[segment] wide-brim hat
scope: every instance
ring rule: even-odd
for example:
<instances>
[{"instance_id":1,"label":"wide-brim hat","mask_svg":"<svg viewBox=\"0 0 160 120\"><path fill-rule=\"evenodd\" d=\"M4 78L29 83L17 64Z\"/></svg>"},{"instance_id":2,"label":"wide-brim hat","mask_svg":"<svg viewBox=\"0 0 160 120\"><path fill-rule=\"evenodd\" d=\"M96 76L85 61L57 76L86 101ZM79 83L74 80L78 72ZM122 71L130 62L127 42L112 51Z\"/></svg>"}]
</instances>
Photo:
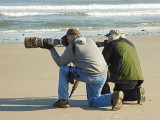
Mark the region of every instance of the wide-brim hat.
<instances>
[{"instance_id":1,"label":"wide-brim hat","mask_svg":"<svg viewBox=\"0 0 160 120\"><path fill-rule=\"evenodd\" d=\"M78 29L74 28L70 28L70 30L69 28L66 35L81 35L80 31Z\"/></svg>"}]
</instances>

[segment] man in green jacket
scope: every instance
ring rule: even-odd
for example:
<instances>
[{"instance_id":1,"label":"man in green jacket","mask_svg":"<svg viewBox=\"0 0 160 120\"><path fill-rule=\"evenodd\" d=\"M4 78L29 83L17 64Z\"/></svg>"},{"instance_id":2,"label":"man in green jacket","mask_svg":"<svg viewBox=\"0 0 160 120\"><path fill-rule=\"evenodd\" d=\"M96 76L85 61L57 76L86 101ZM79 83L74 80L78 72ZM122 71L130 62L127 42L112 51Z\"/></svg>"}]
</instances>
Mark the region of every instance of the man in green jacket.
<instances>
[{"instance_id":1,"label":"man in green jacket","mask_svg":"<svg viewBox=\"0 0 160 120\"><path fill-rule=\"evenodd\" d=\"M110 92L110 88L108 82L111 82L115 83L114 91L118 91L120 90L124 92L124 101L134 101L138 100L139 105L140 104L143 104L145 101L144 90L141 86L144 80L143 78L139 60L134 44L126 39L125 40L125 36L118 30L112 30L107 34L105 35L108 39L106 44L105 45L103 50L102 53L108 65L109 73L110 78L108 77L105 84L102 89L101 94L111 93Z\"/></svg>"}]
</instances>

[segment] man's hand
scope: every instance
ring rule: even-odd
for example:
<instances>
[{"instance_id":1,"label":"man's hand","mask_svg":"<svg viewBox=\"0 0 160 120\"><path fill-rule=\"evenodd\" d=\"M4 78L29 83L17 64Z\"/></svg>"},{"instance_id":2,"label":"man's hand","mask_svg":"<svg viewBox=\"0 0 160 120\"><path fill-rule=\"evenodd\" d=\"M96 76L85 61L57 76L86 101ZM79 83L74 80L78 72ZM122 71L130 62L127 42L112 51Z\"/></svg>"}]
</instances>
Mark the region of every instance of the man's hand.
<instances>
[{"instance_id":1,"label":"man's hand","mask_svg":"<svg viewBox=\"0 0 160 120\"><path fill-rule=\"evenodd\" d=\"M53 49L53 46L47 43L46 43L40 48L44 48L50 50L52 47Z\"/></svg>"}]
</instances>

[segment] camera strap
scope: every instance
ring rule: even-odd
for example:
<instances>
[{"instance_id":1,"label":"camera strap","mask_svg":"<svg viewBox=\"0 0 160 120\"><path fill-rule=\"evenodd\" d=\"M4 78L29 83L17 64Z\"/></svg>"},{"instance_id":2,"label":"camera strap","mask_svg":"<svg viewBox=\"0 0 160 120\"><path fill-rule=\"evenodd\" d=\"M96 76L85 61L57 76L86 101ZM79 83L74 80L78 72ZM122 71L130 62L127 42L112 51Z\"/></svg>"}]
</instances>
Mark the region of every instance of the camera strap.
<instances>
[{"instance_id":1,"label":"camera strap","mask_svg":"<svg viewBox=\"0 0 160 120\"><path fill-rule=\"evenodd\" d=\"M74 77L73 73L69 70L71 70L71 65L70 63L68 74L68 82L71 82L69 83L74 84ZM72 42L72 49L74 57L75 57L75 53L76 49L75 42ZM79 77L78 74L77 77Z\"/></svg>"},{"instance_id":2,"label":"camera strap","mask_svg":"<svg viewBox=\"0 0 160 120\"><path fill-rule=\"evenodd\" d=\"M74 84L74 76L72 72L70 71L71 69L71 65L69 66L68 77L68 82L72 84Z\"/></svg>"},{"instance_id":3,"label":"camera strap","mask_svg":"<svg viewBox=\"0 0 160 120\"><path fill-rule=\"evenodd\" d=\"M75 58L76 45L75 47L75 42L76 41L72 42L72 50Z\"/></svg>"}]
</instances>

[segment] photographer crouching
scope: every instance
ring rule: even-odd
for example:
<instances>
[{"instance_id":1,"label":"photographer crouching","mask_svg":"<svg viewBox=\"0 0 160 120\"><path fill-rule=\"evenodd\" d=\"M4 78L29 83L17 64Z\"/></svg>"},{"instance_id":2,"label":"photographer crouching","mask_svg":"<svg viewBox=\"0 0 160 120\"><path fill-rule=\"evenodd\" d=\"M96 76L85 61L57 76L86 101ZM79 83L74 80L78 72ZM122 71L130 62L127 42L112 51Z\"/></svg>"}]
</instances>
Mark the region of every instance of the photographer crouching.
<instances>
[{"instance_id":1,"label":"photographer crouching","mask_svg":"<svg viewBox=\"0 0 160 120\"><path fill-rule=\"evenodd\" d=\"M107 77L107 65L103 57L101 52L93 40L87 39L84 38L81 34L79 30L74 28L68 29L68 30L66 35L62 37L62 41L66 41L66 48L63 54L60 57L59 55L54 47L46 42L45 43L41 48L45 48L49 50L50 50L52 57L56 64L60 67L59 74L59 81L58 94L59 100L53 104L53 107L68 108L69 106L70 108L68 99L69 95L69 91L68 93L69 87L69 82L74 82L74 79L78 81L84 82L86 83L86 87L88 103L90 106L97 107L112 106L112 110L118 110L121 108L122 104L123 97L123 93L122 91L118 91L113 93L101 95L101 91ZM69 71L72 75L72 81L70 81L70 78L68 78L68 75ZM75 67L71 66L67 66L67 65L72 62L73 63Z\"/></svg>"}]
</instances>

